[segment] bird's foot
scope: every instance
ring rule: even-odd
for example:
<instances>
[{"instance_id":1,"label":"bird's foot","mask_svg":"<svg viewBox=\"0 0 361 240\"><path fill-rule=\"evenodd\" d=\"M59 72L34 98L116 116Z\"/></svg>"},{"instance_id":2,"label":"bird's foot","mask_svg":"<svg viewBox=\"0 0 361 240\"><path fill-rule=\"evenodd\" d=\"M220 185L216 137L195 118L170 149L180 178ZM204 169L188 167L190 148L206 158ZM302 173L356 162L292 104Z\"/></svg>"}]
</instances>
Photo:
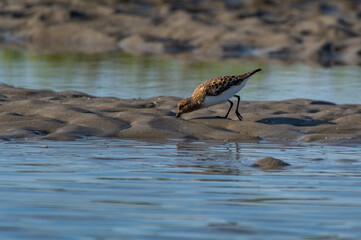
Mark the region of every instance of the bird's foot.
<instances>
[{"instance_id":1,"label":"bird's foot","mask_svg":"<svg viewBox=\"0 0 361 240\"><path fill-rule=\"evenodd\" d=\"M240 113L236 112L236 114L239 120L242 121L243 119L243 118Z\"/></svg>"}]
</instances>

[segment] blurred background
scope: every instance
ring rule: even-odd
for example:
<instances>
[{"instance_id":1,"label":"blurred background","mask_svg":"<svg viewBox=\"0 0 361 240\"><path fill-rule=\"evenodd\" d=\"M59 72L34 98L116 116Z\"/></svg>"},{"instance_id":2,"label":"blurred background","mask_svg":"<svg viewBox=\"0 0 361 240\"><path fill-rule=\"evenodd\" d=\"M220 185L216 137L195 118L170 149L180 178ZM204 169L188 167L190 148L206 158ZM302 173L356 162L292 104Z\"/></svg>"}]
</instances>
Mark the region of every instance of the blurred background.
<instances>
[{"instance_id":1,"label":"blurred background","mask_svg":"<svg viewBox=\"0 0 361 240\"><path fill-rule=\"evenodd\" d=\"M198 1L188 0L21 0L0 0L0 82L30 88L48 88L59 91L73 89L100 96L116 96L121 98L144 97L159 95L170 95L182 97L189 95L198 84L214 76L239 74L260 67L266 69L248 85L248 89L243 95L246 100L279 100L289 98L318 98L339 103L361 102L357 92L361 87L360 79L361 51L361 1L347 0L204 0Z\"/></svg>"}]
</instances>

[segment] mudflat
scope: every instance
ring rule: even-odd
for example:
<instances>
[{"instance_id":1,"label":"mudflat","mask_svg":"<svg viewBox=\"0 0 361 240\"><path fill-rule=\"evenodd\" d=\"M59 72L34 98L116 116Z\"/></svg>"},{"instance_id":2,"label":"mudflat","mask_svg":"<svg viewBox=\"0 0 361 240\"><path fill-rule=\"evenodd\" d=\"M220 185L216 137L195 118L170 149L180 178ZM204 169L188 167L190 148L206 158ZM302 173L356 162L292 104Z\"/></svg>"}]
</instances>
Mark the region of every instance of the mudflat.
<instances>
[{"instance_id":1,"label":"mudflat","mask_svg":"<svg viewBox=\"0 0 361 240\"><path fill-rule=\"evenodd\" d=\"M303 0L275 0L241 1L207 0L199 1L187 0L177 1L155 0L134 0L130 1L112 0L53 0L35 0L15 1L0 1L0 44L14 43L34 50L102 52L118 50L134 54L179 55L208 58L245 58L274 59L282 61L301 61L329 66L336 64L361 65L361 38L360 16L361 2L353 0L331 0L325 1Z\"/></svg>"},{"instance_id":2,"label":"mudflat","mask_svg":"<svg viewBox=\"0 0 361 240\"><path fill-rule=\"evenodd\" d=\"M230 113L229 120L218 116L224 116L229 107L229 103L222 104L185 114L180 118L176 118L177 105L181 98L166 96L162 96L143 99L121 99L114 97L96 97L74 91L57 92L49 90L37 90L17 88L3 84L0 87L0 139L7 140L18 138L26 138L60 140L74 140L78 138L93 137L108 137L128 139L165 139L169 138L250 142L266 141L271 142L321 142L346 144L351 143L361 143L361 104L343 104L339 105L329 102L306 99L294 99L279 101L242 101L239 109L244 121L239 121L234 112Z\"/></svg>"}]
</instances>

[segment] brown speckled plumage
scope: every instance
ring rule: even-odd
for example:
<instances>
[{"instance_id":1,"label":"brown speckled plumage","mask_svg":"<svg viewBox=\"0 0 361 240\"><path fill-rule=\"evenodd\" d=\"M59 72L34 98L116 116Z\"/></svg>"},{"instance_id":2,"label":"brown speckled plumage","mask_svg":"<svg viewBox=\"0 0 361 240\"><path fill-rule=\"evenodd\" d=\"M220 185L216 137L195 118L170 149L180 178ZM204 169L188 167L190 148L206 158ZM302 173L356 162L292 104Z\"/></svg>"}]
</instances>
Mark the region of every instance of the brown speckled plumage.
<instances>
[{"instance_id":1,"label":"brown speckled plumage","mask_svg":"<svg viewBox=\"0 0 361 240\"><path fill-rule=\"evenodd\" d=\"M197 87L193 93L193 98L198 98L200 99L205 97L206 96L217 96L231 87L235 85L240 85L244 80L260 70L261 69L257 69L257 70L243 74L244 75L226 76L221 76L210 79L204 82Z\"/></svg>"},{"instance_id":2,"label":"brown speckled plumage","mask_svg":"<svg viewBox=\"0 0 361 240\"><path fill-rule=\"evenodd\" d=\"M206 97L213 97L218 96L225 92L229 89L235 86L240 85L247 79L257 72L262 70L257 68L256 70L241 75L229 76L221 76L210 79L204 82L197 87L190 98L183 99L178 105L178 117L183 113L189 112L205 107L205 103Z\"/></svg>"}]
</instances>

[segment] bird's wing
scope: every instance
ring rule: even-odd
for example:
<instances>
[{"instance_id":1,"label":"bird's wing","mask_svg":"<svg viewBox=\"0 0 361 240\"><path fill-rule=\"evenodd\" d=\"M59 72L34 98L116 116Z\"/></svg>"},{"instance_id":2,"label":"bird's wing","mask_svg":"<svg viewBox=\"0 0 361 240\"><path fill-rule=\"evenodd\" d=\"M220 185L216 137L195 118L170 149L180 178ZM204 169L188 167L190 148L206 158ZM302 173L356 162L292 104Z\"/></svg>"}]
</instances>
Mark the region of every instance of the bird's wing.
<instances>
[{"instance_id":1,"label":"bird's wing","mask_svg":"<svg viewBox=\"0 0 361 240\"><path fill-rule=\"evenodd\" d=\"M255 73L259 71L261 71L261 69L256 69L256 70L246 73L242 75L228 76L221 76L210 79L204 82L197 87L192 95L194 99L198 99L202 98L206 96L216 96L220 94L224 91L235 85L239 85L246 79L247 79Z\"/></svg>"}]
</instances>

